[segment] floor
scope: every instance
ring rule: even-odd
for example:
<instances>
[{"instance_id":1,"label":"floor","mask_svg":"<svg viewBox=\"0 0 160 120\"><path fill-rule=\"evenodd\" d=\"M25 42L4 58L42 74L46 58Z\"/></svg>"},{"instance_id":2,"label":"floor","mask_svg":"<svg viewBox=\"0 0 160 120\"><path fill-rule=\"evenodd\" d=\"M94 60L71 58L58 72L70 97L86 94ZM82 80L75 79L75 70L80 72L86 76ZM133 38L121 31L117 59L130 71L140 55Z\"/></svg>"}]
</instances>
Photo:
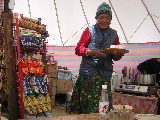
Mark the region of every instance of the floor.
<instances>
[{"instance_id":1,"label":"floor","mask_svg":"<svg viewBox=\"0 0 160 120\"><path fill-rule=\"evenodd\" d=\"M36 116L34 115L27 115L23 116L26 118L24 119L35 118L42 118L51 117L64 116L75 115L79 115L75 112L73 113L72 111L72 114L68 114L70 113L65 109L69 107L65 107L70 105L69 104L68 102L68 104L64 101L66 100L61 98L63 97L61 95L59 99L58 96L54 106L52 107L52 111L48 112L40 113L42 114L37 114ZM3 112L2 110L1 116L2 116L7 119L9 118L9 114L7 112Z\"/></svg>"},{"instance_id":2,"label":"floor","mask_svg":"<svg viewBox=\"0 0 160 120\"><path fill-rule=\"evenodd\" d=\"M60 106L53 106L53 107L52 111L48 112L51 113L48 115L51 115L47 117L54 117L63 116L67 116L71 115L71 114L70 114L66 111L66 107ZM0 120L8 120L9 115L8 114L7 112L3 112L1 113L2 119ZM39 114L38 113L37 118L46 118L46 116L43 114ZM73 113L72 114L73 115L79 115L76 113L77 112ZM33 118L33 116L29 116L28 119L31 118Z\"/></svg>"},{"instance_id":3,"label":"floor","mask_svg":"<svg viewBox=\"0 0 160 120\"><path fill-rule=\"evenodd\" d=\"M66 110L66 107L56 106L54 106L52 112L50 112L53 116L54 117L61 116L65 116L72 115L70 114L75 115L78 115L78 113L74 112L76 113L71 112L73 113L69 114Z\"/></svg>"}]
</instances>

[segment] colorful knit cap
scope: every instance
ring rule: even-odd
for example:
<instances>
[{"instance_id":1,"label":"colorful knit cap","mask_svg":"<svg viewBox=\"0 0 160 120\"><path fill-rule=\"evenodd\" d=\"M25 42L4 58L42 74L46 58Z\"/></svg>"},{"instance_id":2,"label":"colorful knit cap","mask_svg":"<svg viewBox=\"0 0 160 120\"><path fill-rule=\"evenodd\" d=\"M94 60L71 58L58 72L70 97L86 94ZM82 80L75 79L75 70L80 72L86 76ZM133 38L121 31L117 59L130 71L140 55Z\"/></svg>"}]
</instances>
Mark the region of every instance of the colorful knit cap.
<instances>
[{"instance_id":1,"label":"colorful knit cap","mask_svg":"<svg viewBox=\"0 0 160 120\"><path fill-rule=\"evenodd\" d=\"M112 19L112 13L111 8L108 3L107 5L106 2L103 2L97 9L97 10L95 18L97 19L97 18L100 14L105 13L109 15L109 17L110 15Z\"/></svg>"}]
</instances>

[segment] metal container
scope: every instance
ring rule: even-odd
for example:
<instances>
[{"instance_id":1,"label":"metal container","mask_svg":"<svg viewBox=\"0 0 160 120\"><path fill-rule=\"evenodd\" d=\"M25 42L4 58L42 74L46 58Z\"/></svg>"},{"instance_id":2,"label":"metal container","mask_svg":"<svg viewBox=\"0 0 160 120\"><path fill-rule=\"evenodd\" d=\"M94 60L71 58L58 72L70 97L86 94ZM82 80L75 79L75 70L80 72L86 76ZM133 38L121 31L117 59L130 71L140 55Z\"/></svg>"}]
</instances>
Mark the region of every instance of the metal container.
<instances>
[{"instance_id":1,"label":"metal container","mask_svg":"<svg viewBox=\"0 0 160 120\"><path fill-rule=\"evenodd\" d=\"M138 74L137 76L137 80L139 85L155 85L156 81L156 74Z\"/></svg>"}]
</instances>

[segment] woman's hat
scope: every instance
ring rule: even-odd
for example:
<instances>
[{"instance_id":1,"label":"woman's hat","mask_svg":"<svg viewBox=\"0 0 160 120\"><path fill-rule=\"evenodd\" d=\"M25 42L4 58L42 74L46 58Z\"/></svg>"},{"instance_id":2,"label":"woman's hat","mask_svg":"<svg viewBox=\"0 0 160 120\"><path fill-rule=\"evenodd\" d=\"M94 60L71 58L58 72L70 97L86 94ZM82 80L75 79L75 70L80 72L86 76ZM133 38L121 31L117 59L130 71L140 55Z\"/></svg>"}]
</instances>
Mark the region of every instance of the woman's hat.
<instances>
[{"instance_id":1,"label":"woman's hat","mask_svg":"<svg viewBox=\"0 0 160 120\"><path fill-rule=\"evenodd\" d=\"M106 2L103 2L97 9L97 10L95 18L97 19L97 18L100 14L105 13L109 15L109 17L110 15L112 19L112 13L111 8L108 3L107 5Z\"/></svg>"}]
</instances>

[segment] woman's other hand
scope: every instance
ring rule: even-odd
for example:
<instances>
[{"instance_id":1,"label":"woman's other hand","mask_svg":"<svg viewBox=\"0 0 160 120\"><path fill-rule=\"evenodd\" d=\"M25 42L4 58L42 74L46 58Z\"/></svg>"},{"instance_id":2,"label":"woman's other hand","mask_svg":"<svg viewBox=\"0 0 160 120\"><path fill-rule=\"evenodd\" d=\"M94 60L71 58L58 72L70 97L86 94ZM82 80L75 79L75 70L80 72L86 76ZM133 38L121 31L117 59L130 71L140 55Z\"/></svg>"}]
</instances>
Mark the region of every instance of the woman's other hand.
<instances>
[{"instance_id":1,"label":"woman's other hand","mask_svg":"<svg viewBox=\"0 0 160 120\"><path fill-rule=\"evenodd\" d=\"M102 58L107 56L102 52L105 50L88 50L86 51L88 56L96 56L98 58Z\"/></svg>"},{"instance_id":2,"label":"woman's other hand","mask_svg":"<svg viewBox=\"0 0 160 120\"><path fill-rule=\"evenodd\" d=\"M117 61L121 59L122 57L123 55L124 57L124 53L122 52L115 52L117 53L113 54L113 56L112 56L114 61Z\"/></svg>"}]
</instances>

